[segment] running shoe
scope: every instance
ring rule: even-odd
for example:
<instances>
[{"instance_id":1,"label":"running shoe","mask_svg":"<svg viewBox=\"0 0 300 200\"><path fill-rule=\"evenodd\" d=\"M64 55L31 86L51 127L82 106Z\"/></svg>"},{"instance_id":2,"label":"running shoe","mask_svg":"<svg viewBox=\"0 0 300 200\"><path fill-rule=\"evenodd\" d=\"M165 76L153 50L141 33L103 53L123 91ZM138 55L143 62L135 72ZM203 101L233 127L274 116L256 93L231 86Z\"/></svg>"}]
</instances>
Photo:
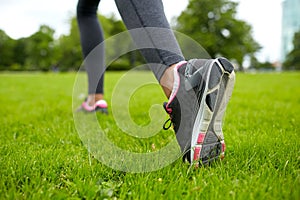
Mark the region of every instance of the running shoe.
<instances>
[{"instance_id":1,"label":"running shoe","mask_svg":"<svg viewBox=\"0 0 300 200\"><path fill-rule=\"evenodd\" d=\"M106 114L108 114L108 110L107 108L108 106L106 101L104 100L100 100L98 101L92 106L91 106L86 102L88 101L84 101L78 110L79 111L92 112L96 112L96 111Z\"/></svg>"},{"instance_id":2,"label":"running shoe","mask_svg":"<svg viewBox=\"0 0 300 200\"><path fill-rule=\"evenodd\" d=\"M163 106L170 117L170 123L166 122L163 129L168 129L173 125L177 140L183 153L183 159L196 166L209 164L213 161L220 158L224 158L225 146L224 138L222 130L222 122L225 111L233 90L235 79L234 67L226 58L219 58L215 59L194 59L179 63L174 70L174 84L172 92L168 102L165 102Z\"/></svg>"}]
</instances>

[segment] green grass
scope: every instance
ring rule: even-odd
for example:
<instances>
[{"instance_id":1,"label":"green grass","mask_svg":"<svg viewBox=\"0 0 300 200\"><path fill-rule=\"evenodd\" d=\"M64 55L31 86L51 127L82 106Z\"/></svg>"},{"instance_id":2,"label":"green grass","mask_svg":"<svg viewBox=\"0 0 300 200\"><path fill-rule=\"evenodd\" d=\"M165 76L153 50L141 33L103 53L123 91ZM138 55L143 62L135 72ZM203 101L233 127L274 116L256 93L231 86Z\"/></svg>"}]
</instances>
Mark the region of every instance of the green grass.
<instances>
[{"instance_id":1,"label":"green grass","mask_svg":"<svg viewBox=\"0 0 300 200\"><path fill-rule=\"evenodd\" d=\"M166 167L153 172L139 173L127 173L109 168L90 155L80 139L74 125L72 110L72 92L75 74L33 74L21 73L17 74L8 73L0 75L0 117L0 199L265 199L300 199L300 170L300 73L264 74L238 74L234 93L228 107L223 130L227 146L225 161L216 163L211 166L197 169L191 169L179 159ZM149 152L158 150L168 143L174 136L171 131L162 131L157 135L147 139L140 139L124 134L115 123L112 113L108 116L97 114L98 119L108 138L115 142L121 148L125 148L135 152ZM148 114L148 110L152 104L161 104L165 99L157 85L149 85L138 89L130 100L129 109L134 122L141 125L145 125L151 121ZM113 89L122 74L109 72L106 76L106 98L110 103L113 93ZM153 76L149 73L141 72L135 72L139 74L136 79L130 79L133 83L139 79L152 80ZM151 148L154 143L155 149ZM157 113L161 114L162 109Z\"/></svg>"}]
</instances>

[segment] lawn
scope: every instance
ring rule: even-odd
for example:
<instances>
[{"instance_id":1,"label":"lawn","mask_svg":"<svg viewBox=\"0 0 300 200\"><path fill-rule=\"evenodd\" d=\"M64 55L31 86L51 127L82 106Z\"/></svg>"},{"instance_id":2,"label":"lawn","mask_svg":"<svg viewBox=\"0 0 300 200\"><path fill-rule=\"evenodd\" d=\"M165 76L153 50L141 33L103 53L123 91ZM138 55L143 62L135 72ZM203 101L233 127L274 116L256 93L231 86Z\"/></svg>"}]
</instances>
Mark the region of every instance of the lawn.
<instances>
[{"instance_id":1,"label":"lawn","mask_svg":"<svg viewBox=\"0 0 300 200\"><path fill-rule=\"evenodd\" d=\"M280 73L248 74L238 73L234 93L228 106L223 129L227 146L226 156L223 162L217 162L210 166L197 169L191 168L179 159L164 167L151 171L139 173L131 173L128 167L123 169L122 161L112 162L112 169L109 164L98 160L86 143L84 134L76 129L78 121L95 117L106 137L118 148L137 153L155 153L173 141L174 137L172 131L158 130L158 134L150 135L167 117L162 107L157 106L151 108L153 104L161 104L166 100L158 85L153 84L153 75L148 72L135 72L124 79L123 72L109 72L106 76L106 98L110 104L109 115L76 113L73 117L73 111L84 98L85 78L84 74L80 74L73 93L75 73L4 73L0 74L0 117L0 199L264 199L300 199L300 73ZM126 115L128 109L132 120L123 120ZM137 170L144 169L140 162L136 161ZM174 153L178 152L178 147L173 145ZM114 156L114 151L110 151L107 155ZM150 107L152 119L148 116ZM133 90L136 85L141 86ZM121 167L115 165L119 162ZM106 145L105 151L109 151Z\"/></svg>"}]
</instances>

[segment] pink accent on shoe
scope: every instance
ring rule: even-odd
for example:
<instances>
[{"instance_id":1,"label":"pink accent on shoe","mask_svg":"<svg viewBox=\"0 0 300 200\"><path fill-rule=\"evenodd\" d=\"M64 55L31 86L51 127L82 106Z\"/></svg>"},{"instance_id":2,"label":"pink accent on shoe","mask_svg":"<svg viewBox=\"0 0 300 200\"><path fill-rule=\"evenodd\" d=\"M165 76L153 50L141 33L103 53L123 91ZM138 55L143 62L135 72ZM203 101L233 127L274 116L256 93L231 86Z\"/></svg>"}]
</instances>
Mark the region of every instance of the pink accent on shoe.
<instances>
[{"instance_id":1,"label":"pink accent on shoe","mask_svg":"<svg viewBox=\"0 0 300 200\"><path fill-rule=\"evenodd\" d=\"M166 110L168 114L171 114L172 113L172 109L167 107L166 106Z\"/></svg>"},{"instance_id":2,"label":"pink accent on shoe","mask_svg":"<svg viewBox=\"0 0 300 200\"><path fill-rule=\"evenodd\" d=\"M81 107L86 111L91 112L96 110L96 108L107 108L108 106L106 101L104 100L100 100L96 102L93 106L89 106L87 102L86 101L82 103Z\"/></svg>"},{"instance_id":3,"label":"pink accent on shoe","mask_svg":"<svg viewBox=\"0 0 300 200\"><path fill-rule=\"evenodd\" d=\"M94 106L95 108L98 107L103 108L107 108L108 106L106 101L104 100L100 100L96 102Z\"/></svg>"},{"instance_id":4,"label":"pink accent on shoe","mask_svg":"<svg viewBox=\"0 0 300 200\"><path fill-rule=\"evenodd\" d=\"M173 111L171 110L173 109L169 108L169 104L173 101L178 91L180 84L180 77L178 71L179 68L183 66L183 65L187 63L187 61L182 61L178 63L177 63L174 69L174 83L171 95L170 96L169 100L166 106L167 111L170 113Z\"/></svg>"},{"instance_id":5,"label":"pink accent on shoe","mask_svg":"<svg viewBox=\"0 0 300 200\"><path fill-rule=\"evenodd\" d=\"M198 160L200 157L201 150L201 146L197 146L196 148L195 146L194 155L194 160Z\"/></svg>"},{"instance_id":6,"label":"pink accent on shoe","mask_svg":"<svg viewBox=\"0 0 300 200\"><path fill-rule=\"evenodd\" d=\"M89 106L87 102L83 102L81 106L82 106L83 109L90 112L95 110L95 107L93 106Z\"/></svg>"},{"instance_id":7,"label":"pink accent on shoe","mask_svg":"<svg viewBox=\"0 0 300 200\"><path fill-rule=\"evenodd\" d=\"M197 141L197 144L202 144L204 140L205 136L205 133L199 133Z\"/></svg>"},{"instance_id":8,"label":"pink accent on shoe","mask_svg":"<svg viewBox=\"0 0 300 200\"><path fill-rule=\"evenodd\" d=\"M222 150L222 153L225 152L226 148L226 145L224 141L221 142L222 148L221 152Z\"/></svg>"}]
</instances>

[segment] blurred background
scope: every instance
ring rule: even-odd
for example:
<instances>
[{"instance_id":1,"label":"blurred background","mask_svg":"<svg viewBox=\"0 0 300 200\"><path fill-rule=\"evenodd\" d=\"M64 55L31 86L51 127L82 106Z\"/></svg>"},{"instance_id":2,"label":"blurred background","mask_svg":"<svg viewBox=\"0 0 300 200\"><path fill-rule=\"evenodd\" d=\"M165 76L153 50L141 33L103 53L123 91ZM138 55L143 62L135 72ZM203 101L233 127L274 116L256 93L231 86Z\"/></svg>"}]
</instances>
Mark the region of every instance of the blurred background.
<instances>
[{"instance_id":1,"label":"blurred background","mask_svg":"<svg viewBox=\"0 0 300 200\"><path fill-rule=\"evenodd\" d=\"M166 15L170 22L173 29L185 34L194 39L205 48L211 57L224 56L233 61L238 70L262 70L267 71L300 70L300 0L188 0L177 0L175 4L173 0L163 0L165 8ZM7 1L1 0L0 15L0 70L5 71L69 71L78 70L82 62L82 57L78 29L76 19L76 10L77 0L54 0L50 1L28 0L13 0ZM99 7L99 16L106 38L126 30L113 0L102 0ZM144 62L139 52L131 52L110 65L108 70L126 70Z\"/></svg>"}]
</instances>

